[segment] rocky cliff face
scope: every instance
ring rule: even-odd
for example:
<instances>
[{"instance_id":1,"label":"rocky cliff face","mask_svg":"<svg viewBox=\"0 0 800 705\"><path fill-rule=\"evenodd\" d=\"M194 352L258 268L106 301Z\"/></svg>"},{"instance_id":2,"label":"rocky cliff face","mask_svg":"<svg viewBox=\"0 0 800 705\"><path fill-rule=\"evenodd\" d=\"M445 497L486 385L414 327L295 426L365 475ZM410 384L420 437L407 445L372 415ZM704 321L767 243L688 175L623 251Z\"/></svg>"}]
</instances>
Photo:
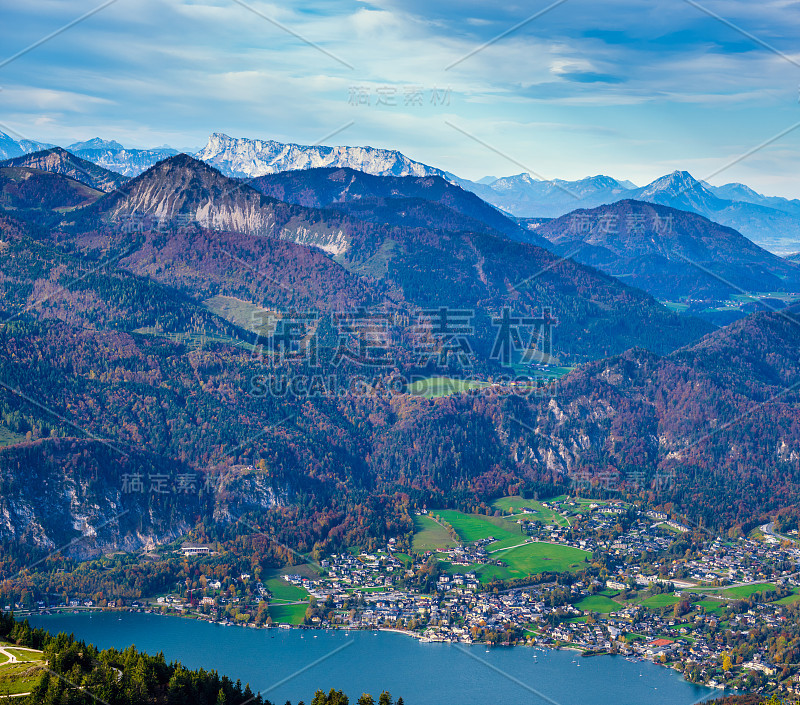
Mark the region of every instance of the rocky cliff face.
<instances>
[{"instance_id":1,"label":"rocky cliff face","mask_svg":"<svg viewBox=\"0 0 800 705\"><path fill-rule=\"evenodd\" d=\"M177 538L188 531L201 516L204 503L202 480L194 473L194 491L178 491L178 471L174 462L168 464L145 453L117 447L103 441L69 438L53 438L0 449L0 541L29 545L45 551L59 552L80 559L93 557L112 550L134 551Z\"/></svg>"},{"instance_id":2,"label":"rocky cliff face","mask_svg":"<svg viewBox=\"0 0 800 705\"><path fill-rule=\"evenodd\" d=\"M224 176L215 169L186 155L177 155L161 162L130 182L113 196L96 204L105 221L123 225L135 219L150 219L182 225L194 222L212 230L231 231L253 235L279 238L319 248L333 255L340 255L347 249L349 241L336 216L327 220L320 216L313 223L307 220L302 210L276 201L257 192L248 186Z\"/></svg>"}]
</instances>

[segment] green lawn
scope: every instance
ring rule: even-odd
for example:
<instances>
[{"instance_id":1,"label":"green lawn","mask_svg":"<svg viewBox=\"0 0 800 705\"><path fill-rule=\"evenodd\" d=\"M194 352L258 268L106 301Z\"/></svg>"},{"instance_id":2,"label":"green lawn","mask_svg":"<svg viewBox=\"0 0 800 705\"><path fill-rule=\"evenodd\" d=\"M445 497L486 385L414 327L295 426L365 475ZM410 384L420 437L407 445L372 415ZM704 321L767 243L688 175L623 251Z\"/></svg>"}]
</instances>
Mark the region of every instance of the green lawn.
<instances>
[{"instance_id":1,"label":"green lawn","mask_svg":"<svg viewBox=\"0 0 800 705\"><path fill-rule=\"evenodd\" d=\"M706 598L695 604L702 605L707 613L719 615L726 604L723 601Z\"/></svg>"},{"instance_id":2,"label":"green lawn","mask_svg":"<svg viewBox=\"0 0 800 705\"><path fill-rule=\"evenodd\" d=\"M45 665L41 658L41 652L24 651L20 649L8 648L9 652L14 654L18 659L28 661L24 663L14 663L9 665L8 660L0 666L0 695L24 693L29 691L37 684Z\"/></svg>"},{"instance_id":3,"label":"green lawn","mask_svg":"<svg viewBox=\"0 0 800 705\"><path fill-rule=\"evenodd\" d=\"M680 601L680 598L675 596L674 594L665 593L648 597L640 601L640 604L650 609L660 609L664 607L672 606Z\"/></svg>"},{"instance_id":4,"label":"green lawn","mask_svg":"<svg viewBox=\"0 0 800 705\"><path fill-rule=\"evenodd\" d=\"M20 648L12 648L6 647L6 651L10 654L16 657L18 661L41 661L42 652Z\"/></svg>"},{"instance_id":5,"label":"green lawn","mask_svg":"<svg viewBox=\"0 0 800 705\"><path fill-rule=\"evenodd\" d=\"M424 515L416 516L416 514L413 518L415 532L413 540L413 549L417 551L424 551L451 548L456 545L445 528L440 525L428 516Z\"/></svg>"},{"instance_id":6,"label":"green lawn","mask_svg":"<svg viewBox=\"0 0 800 705\"><path fill-rule=\"evenodd\" d=\"M454 378L437 376L414 381L408 388L408 393L414 395L422 396L426 398L434 398L463 392L475 389L480 389L488 387L490 383L477 380L466 380Z\"/></svg>"},{"instance_id":7,"label":"green lawn","mask_svg":"<svg viewBox=\"0 0 800 705\"><path fill-rule=\"evenodd\" d=\"M499 498L492 503L492 507L499 510L522 515L514 518L523 518L533 521L538 521L547 524L554 524L560 526L567 526L567 521L560 514L549 508L544 507L540 501L530 499L526 499L516 496ZM522 508L528 508L535 511L531 514L522 514Z\"/></svg>"},{"instance_id":8,"label":"green lawn","mask_svg":"<svg viewBox=\"0 0 800 705\"><path fill-rule=\"evenodd\" d=\"M496 543L489 546L488 550L514 545L521 542L526 538L518 524L509 522L500 517L490 517L474 514L467 514L454 510L435 510L436 514L452 526L463 542L469 543L490 537L496 538Z\"/></svg>"},{"instance_id":9,"label":"green lawn","mask_svg":"<svg viewBox=\"0 0 800 705\"><path fill-rule=\"evenodd\" d=\"M787 605L792 604L800 600L800 594L795 593L787 596L776 601L776 604Z\"/></svg>"},{"instance_id":10,"label":"green lawn","mask_svg":"<svg viewBox=\"0 0 800 705\"><path fill-rule=\"evenodd\" d=\"M279 605L271 604L268 609L270 616L275 623L302 624L304 619L305 614L308 604L289 604Z\"/></svg>"},{"instance_id":11,"label":"green lawn","mask_svg":"<svg viewBox=\"0 0 800 705\"><path fill-rule=\"evenodd\" d=\"M739 599L746 599L752 595L765 592L769 590L776 591L778 587L772 583L762 583L760 584L729 588L721 591L721 594L727 597Z\"/></svg>"},{"instance_id":12,"label":"green lawn","mask_svg":"<svg viewBox=\"0 0 800 705\"><path fill-rule=\"evenodd\" d=\"M473 567L482 582L489 582L494 579L505 579L522 578L542 572L575 572L586 567L584 560L590 553L572 547L546 543L534 542L506 551L502 551L491 556L504 562L506 566L481 565Z\"/></svg>"},{"instance_id":13,"label":"green lawn","mask_svg":"<svg viewBox=\"0 0 800 705\"><path fill-rule=\"evenodd\" d=\"M575 604L575 607L584 611L597 612L597 613L606 614L617 611L620 607L619 603L607 597L600 595L592 595L584 598Z\"/></svg>"},{"instance_id":14,"label":"green lawn","mask_svg":"<svg viewBox=\"0 0 800 705\"><path fill-rule=\"evenodd\" d=\"M393 555L394 557L408 567L409 567L412 562L411 558L408 554L401 552L394 552Z\"/></svg>"},{"instance_id":15,"label":"green lawn","mask_svg":"<svg viewBox=\"0 0 800 705\"><path fill-rule=\"evenodd\" d=\"M308 599L308 592L303 588L286 581L279 577L273 577L264 581L264 585L269 589L274 601L278 602L283 601L290 602L294 602Z\"/></svg>"}]
</instances>

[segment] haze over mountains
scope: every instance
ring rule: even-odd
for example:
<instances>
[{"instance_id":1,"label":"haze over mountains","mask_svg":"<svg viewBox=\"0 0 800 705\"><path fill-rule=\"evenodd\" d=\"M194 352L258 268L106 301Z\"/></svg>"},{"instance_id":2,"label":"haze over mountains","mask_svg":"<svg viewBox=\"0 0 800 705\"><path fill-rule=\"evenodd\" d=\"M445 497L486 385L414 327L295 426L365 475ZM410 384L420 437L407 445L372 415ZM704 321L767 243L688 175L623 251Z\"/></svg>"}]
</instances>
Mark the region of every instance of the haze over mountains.
<instances>
[{"instance_id":1,"label":"haze over mountains","mask_svg":"<svg viewBox=\"0 0 800 705\"><path fill-rule=\"evenodd\" d=\"M322 249L343 264L362 258L358 266L384 278L397 253L396 244L414 230L477 233L527 242L595 267L664 301L725 300L743 292L800 292L799 267L758 247L739 233L689 212L628 200L586 211L582 209L546 223L513 219L442 176L411 177L377 176L349 168L293 169L242 181L229 178L202 162L183 154L168 158L131 181L58 147L3 162L2 166L63 174L92 188L113 193L95 206L76 210L77 205L87 206L93 199L92 194L69 194L67 189L50 189L47 202L65 210L58 218L103 227L143 219L197 223L210 230L235 232L259 237L268 236ZM363 238L365 222L404 232L402 238L386 237L374 251L374 237ZM730 321L747 311L737 306L703 316L715 321ZM7 207L27 208L31 204L5 188L3 197ZM680 179L665 178L666 185L693 183L687 175ZM690 190L678 196L690 203L698 191ZM662 187L650 189L650 198L663 193ZM366 259L351 246L371 253ZM26 186L29 193L38 181L32 180ZM702 313L704 307L694 305L693 312ZM766 308L783 307L780 300ZM63 202L54 201L58 192Z\"/></svg>"},{"instance_id":2,"label":"haze over mountains","mask_svg":"<svg viewBox=\"0 0 800 705\"><path fill-rule=\"evenodd\" d=\"M778 254L788 254L800 250L800 200L764 196L742 184L732 183L717 187L698 181L686 172L676 171L639 188L630 182L600 175L575 181L558 180L541 181L525 173L497 179L487 178L474 182L411 159L397 151L368 147L334 147L278 143L274 141L231 137L215 132L195 156L217 168L227 176L250 178L284 171L328 167L353 168L376 176L440 176L478 195L485 201L518 218L555 218L579 208L589 208L629 199L651 202L697 213L738 231L762 247ZM80 157L125 176L134 176L177 151L167 147L152 149L125 149L120 143L96 138L66 147ZM0 133L0 157L19 156L43 147L40 143L16 141Z\"/></svg>"}]
</instances>

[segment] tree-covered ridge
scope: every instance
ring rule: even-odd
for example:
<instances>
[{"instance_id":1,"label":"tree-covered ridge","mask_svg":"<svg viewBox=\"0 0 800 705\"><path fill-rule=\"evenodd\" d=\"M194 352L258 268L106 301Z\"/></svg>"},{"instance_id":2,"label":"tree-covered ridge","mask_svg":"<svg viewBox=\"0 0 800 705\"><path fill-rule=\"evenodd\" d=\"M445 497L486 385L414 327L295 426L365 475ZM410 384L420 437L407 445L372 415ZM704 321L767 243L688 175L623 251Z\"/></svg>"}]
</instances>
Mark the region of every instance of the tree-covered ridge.
<instances>
[{"instance_id":1,"label":"tree-covered ridge","mask_svg":"<svg viewBox=\"0 0 800 705\"><path fill-rule=\"evenodd\" d=\"M202 298L219 293L245 297L254 304L286 310L299 305L329 311L356 302L389 309L440 306L471 309L486 320L475 325L478 339L489 336L487 320L508 306L527 314L549 308L558 313L561 334L556 343L560 356L577 361L597 359L638 344L664 354L711 331L711 326L695 319L677 317L641 291L630 288L596 270L559 257L538 246L515 241L484 223L476 232L456 232L435 227L412 227L397 217L375 222L330 209L322 210L277 201L183 154L158 164L89 207L68 216L58 237L85 251L118 253L131 239L125 228L141 229L144 243L119 264ZM313 189L314 174L305 177ZM282 247L275 241L302 247Z\"/></svg>"},{"instance_id":2,"label":"tree-covered ridge","mask_svg":"<svg viewBox=\"0 0 800 705\"><path fill-rule=\"evenodd\" d=\"M580 209L542 225L535 231L549 240L558 252L572 255L578 261L597 267L631 285L640 287L661 299L723 299L740 292L797 291L800 286L800 268L758 246L734 229L720 225L700 215L661 205L632 200L624 200L588 210Z\"/></svg>"},{"instance_id":3,"label":"tree-covered ridge","mask_svg":"<svg viewBox=\"0 0 800 705\"><path fill-rule=\"evenodd\" d=\"M538 482L553 487L579 479L604 490L641 495L709 526L748 525L764 513L790 506L797 500L798 458L790 452L797 442L796 391L791 391L800 344L795 325L775 315L760 315L664 359L641 350L580 368L561 381L552 397L524 398L491 391L424 400L390 387L306 397L251 394L252 375L304 370L220 343L196 351L158 338L117 331L94 331L59 323L13 322L0 333L0 396L4 426L30 441L0 450L4 501L9 517L31 511L47 521L30 525L32 533L14 533L12 523L2 528L6 541L38 542L41 548L70 541L67 506L58 512L60 488L76 480L84 502L100 506L90 513L95 526L124 508L131 514L99 531L102 546L145 527L154 537L204 522L231 522L251 511L269 535L301 551L325 551L411 533L409 506L453 506L480 511L493 496L515 493ZM782 341L757 377L753 375L751 342L765 336ZM726 365L710 366L708 349L734 347L738 339L742 353L725 352ZM360 370L345 366L332 369L345 380ZM166 476L163 497L151 476ZM143 479L138 491L129 491L135 477Z\"/></svg>"},{"instance_id":4,"label":"tree-covered ridge","mask_svg":"<svg viewBox=\"0 0 800 705\"><path fill-rule=\"evenodd\" d=\"M52 147L47 149L27 154L0 162L0 168L21 168L62 175L102 192L110 192L124 184L127 178L123 176L84 159L60 147Z\"/></svg>"},{"instance_id":5,"label":"tree-covered ridge","mask_svg":"<svg viewBox=\"0 0 800 705\"><path fill-rule=\"evenodd\" d=\"M348 227L349 250L338 257L276 237L217 231L172 220L129 233L98 217L54 232L3 213L0 266L4 324L0 332L0 411L9 446L0 451L6 522L0 522L0 536L9 546L7 576L22 567L19 551L46 551L81 534L68 526L65 498L75 491L92 527L103 523L97 543L81 540L90 551L119 540L125 548L169 538L188 527L231 524L250 512L269 535L298 550L319 552L411 535L410 506L485 509L493 497L584 482L599 491L638 495L710 526L742 525L796 502L798 465L795 385L800 348L796 324L784 314L754 316L667 355L679 342L695 341L710 326L670 314L642 292L533 246L484 233L469 233L368 223L278 202L253 192L259 203L308 226L327 216ZM564 355L576 359L619 353L580 367L540 395L518 396L492 381L500 366L489 357L494 338L493 319L503 309L532 312L549 305L560 322L555 333ZM440 371L437 364L415 361L414 315L439 305L474 312L474 355L466 374L480 375L485 389L429 400L409 394L403 380ZM314 358L288 359L268 340L212 314L202 302L216 295L228 296L279 318L305 312L309 326L301 332ZM341 309L361 308L387 315L385 362L366 368L362 359L337 358ZM206 180L220 190L230 185L218 172L182 157L133 181L137 195L163 185L176 198L202 204ZM313 390L270 386L272 380L316 380ZM99 199L124 204L124 192Z\"/></svg>"},{"instance_id":6,"label":"tree-covered ridge","mask_svg":"<svg viewBox=\"0 0 800 705\"><path fill-rule=\"evenodd\" d=\"M279 172L258 177L249 182L256 190L281 201L314 208L332 208L352 215L360 220L441 230L500 233L514 239L546 246L546 240L524 229L514 220L472 193L438 176L416 177L376 176L349 168L329 168L322 168Z\"/></svg>"},{"instance_id":7,"label":"tree-covered ridge","mask_svg":"<svg viewBox=\"0 0 800 705\"><path fill-rule=\"evenodd\" d=\"M151 705L272 705L259 693L253 693L251 688L214 671L188 669L178 662L167 662L162 653L153 656L139 651L133 646L121 651L116 649L101 650L64 633L54 636L41 629L32 629L27 622L16 621L11 615L3 613L0 617L0 638L23 647L42 651L45 663L38 681L29 694L13 698L22 705ZM313 696L312 705L348 705L349 699L343 692L332 689L327 695L320 690ZM394 701L388 691L379 695L378 705L394 705ZM373 705L375 701L370 694L363 694L358 701L358 705ZM403 705L400 697L395 705Z\"/></svg>"}]
</instances>

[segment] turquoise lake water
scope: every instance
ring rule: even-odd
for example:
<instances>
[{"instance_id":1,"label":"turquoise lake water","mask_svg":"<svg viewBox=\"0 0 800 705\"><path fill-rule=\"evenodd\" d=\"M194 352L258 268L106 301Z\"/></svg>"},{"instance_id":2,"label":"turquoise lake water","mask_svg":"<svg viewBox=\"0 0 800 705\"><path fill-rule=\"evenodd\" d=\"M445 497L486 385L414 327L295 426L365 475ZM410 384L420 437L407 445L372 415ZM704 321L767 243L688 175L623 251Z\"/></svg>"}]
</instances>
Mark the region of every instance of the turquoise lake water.
<instances>
[{"instance_id":1,"label":"turquoise lake water","mask_svg":"<svg viewBox=\"0 0 800 705\"><path fill-rule=\"evenodd\" d=\"M137 613L82 613L31 617L30 622L54 633L65 631L101 648L134 646L149 653L163 652L167 660L179 660L188 667L212 669L248 684L275 704L310 702L316 689L342 689L353 703L363 691L376 697L384 689L404 699L406 705L686 705L720 696L720 692L686 683L675 671L648 663L632 663L621 657L605 656L582 658L573 651L540 650L526 647L490 648L474 645L423 643L402 634L311 630L255 629L222 626L194 620Z\"/></svg>"}]
</instances>

